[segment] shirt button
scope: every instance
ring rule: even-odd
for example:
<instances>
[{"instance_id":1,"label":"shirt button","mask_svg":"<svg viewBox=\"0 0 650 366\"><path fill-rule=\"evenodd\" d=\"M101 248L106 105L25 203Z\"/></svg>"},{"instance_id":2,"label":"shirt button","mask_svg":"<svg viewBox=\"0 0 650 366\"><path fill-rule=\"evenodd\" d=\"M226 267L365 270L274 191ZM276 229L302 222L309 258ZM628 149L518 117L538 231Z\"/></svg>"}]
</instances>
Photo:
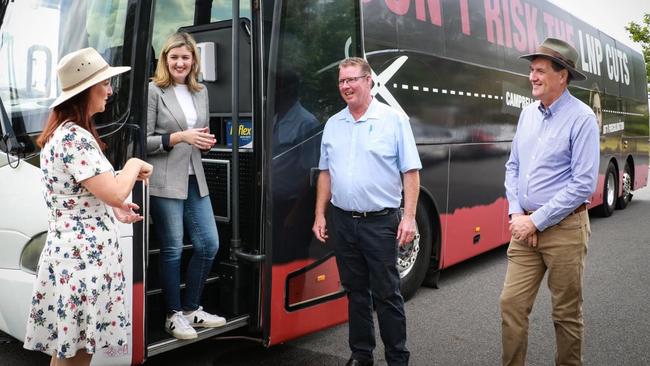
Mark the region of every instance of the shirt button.
<instances>
[{"instance_id":1,"label":"shirt button","mask_svg":"<svg viewBox=\"0 0 650 366\"><path fill-rule=\"evenodd\" d=\"M527 194L524 194L524 198L527 198Z\"/></svg>"},{"instance_id":2,"label":"shirt button","mask_svg":"<svg viewBox=\"0 0 650 366\"><path fill-rule=\"evenodd\" d=\"M529 178L531 176L528 174L527 173L526 178Z\"/></svg>"}]
</instances>

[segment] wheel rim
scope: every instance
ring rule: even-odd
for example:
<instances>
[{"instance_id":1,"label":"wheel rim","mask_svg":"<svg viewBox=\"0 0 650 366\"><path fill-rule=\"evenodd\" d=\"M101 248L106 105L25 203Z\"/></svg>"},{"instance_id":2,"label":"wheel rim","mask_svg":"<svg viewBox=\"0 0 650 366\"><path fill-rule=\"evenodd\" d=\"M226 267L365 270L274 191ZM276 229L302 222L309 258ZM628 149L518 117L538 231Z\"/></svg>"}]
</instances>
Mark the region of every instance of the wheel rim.
<instances>
[{"instance_id":1,"label":"wheel rim","mask_svg":"<svg viewBox=\"0 0 650 366\"><path fill-rule=\"evenodd\" d=\"M419 244L420 242L420 238L419 231L416 224L416 232L414 240L412 242L400 247L398 251L397 265L400 276L400 278L406 277L413 269L415 265L418 255L420 248Z\"/></svg>"},{"instance_id":2,"label":"wheel rim","mask_svg":"<svg viewBox=\"0 0 650 366\"><path fill-rule=\"evenodd\" d=\"M613 174L608 174L607 183L607 196L606 198L608 206L613 206L615 198L615 180Z\"/></svg>"},{"instance_id":3,"label":"wheel rim","mask_svg":"<svg viewBox=\"0 0 650 366\"><path fill-rule=\"evenodd\" d=\"M631 186L631 176L627 168L623 175L623 198L625 201L629 201L631 194L632 189Z\"/></svg>"}]
</instances>

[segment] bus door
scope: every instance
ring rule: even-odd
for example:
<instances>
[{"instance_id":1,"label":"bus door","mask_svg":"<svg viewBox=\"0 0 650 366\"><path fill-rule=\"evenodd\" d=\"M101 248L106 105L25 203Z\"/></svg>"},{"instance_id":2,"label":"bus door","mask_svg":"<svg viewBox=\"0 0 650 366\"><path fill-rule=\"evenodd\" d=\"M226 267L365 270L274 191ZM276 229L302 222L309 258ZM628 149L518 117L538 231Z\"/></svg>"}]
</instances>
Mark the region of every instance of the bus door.
<instances>
[{"instance_id":1,"label":"bus door","mask_svg":"<svg viewBox=\"0 0 650 366\"><path fill-rule=\"evenodd\" d=\"M256 183L260 166L258 159L261 150L256 147L263 141L257 127L258 122L255 118L253 96L254 84L253 59L260 59L253 51L259 39L254 15L248 2L241 2L239 20L232 22L232 3L213 0L188 1L184 0L160 0L155 3L152 32L149 47L152 51L151 65L156 65L166 39L176 31L188 32L196 40L201 64L199 79L207 90L209 100L210 132L216 136L217 144L201 158L209 191L213 212L219 235L219 249L203 289L201 304L207 312L219 314L228 320L224 327L197 329L198 341L237 329L252 337L262 338L259 326L261 280L260 263L236 257L235 252L251 254L251 258L261 258L260 219L260 189ZM164 331L165 306L159 272L167 269L160 267L160 241L156 234L156 221L151 219L148 229L146 297L146 334L147 356L152 356L193 342L177 340ZM192 253L192 244L186 229L181 262L181 293L185 288L185 276ZM234 78L239 86L237 116L241 128L233 132L232 87ZM233 45L232 38L233 28L238 31L238 72L236 76L232 66ZM238 250L232 245L234 220L237 216L240 233ZM233 136L239 135L239 149L233 152ZM238 179L239 193L233 192L234 180ZM233 158L237 154L240 167L234 168Z\"/></svg>"},{"instance_id":2,"label":"bus door","mask_svg":"<svg viewBox=\"0 0 650 366\"><path fill-rule=\"evenodd\" d=\"M329 117L345 107L337 88L338 62L348 56L362 56L360 2L351 0L326 2L315 0L297 1L263 1L265 27L271 34L264 46L269 62L266 72L267 98L264 119L265 142L270 146L264 160L268 182L265 186L267 220L265 222L265 254L263 325L265 343L272 345L347 321L347 301L340 283L332 246L318 242L311 233L314 216L315 194L322 128Z\"/></svg>"}]
</instances>

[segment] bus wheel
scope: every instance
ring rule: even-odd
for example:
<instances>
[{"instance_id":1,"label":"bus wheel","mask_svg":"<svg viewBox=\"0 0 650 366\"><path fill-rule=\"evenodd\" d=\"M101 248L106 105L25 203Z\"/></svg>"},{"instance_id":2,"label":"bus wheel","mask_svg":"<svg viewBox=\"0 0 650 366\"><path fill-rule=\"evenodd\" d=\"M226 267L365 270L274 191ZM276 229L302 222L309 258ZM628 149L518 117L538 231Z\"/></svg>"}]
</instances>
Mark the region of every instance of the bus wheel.
<instances>
[{"instance_id":1,"label":"bus wheel","mask_svg":"<svg viewBox=\"0 0 650 366\"><path fill-rule=\"evenodd\" d=\"M413 242L407 244L399 248L398 254L397 265L400 275L400 289L404 299L408 299L414 295L422 283L427 271L431 255L432 238L431 229L431 224L424 204L418 202L416 214L416 236Z\"/></svg>"},{"instance_id":2,"label":"bus wheel","mask_svg":"<svg viewBox=\"0 0 650 366\"><path fill-rule=\"evenodd\" d=\"M603 188L603 201L602 205L595 210L597 214L603 217L607 217L611 216L615 208L616 203L617 199L617 187L616 170L612 162L610 162L607 169L605 176L605 180Z\"/></svg>"},{"instance_id":3,"label":"bus wheel","mask_svg":"<svg viewBox=\"0 0 650 366\"><path fill-rule=\"evenodd\" d=\"M627 161L624 168L624 172L622 178L622 189L623 191L621 197L617 198L616 207L618 209L625 209L631 200L633 196L632 191L632 183L633 177L631 167Z\"/></svg>"}]
</instances>

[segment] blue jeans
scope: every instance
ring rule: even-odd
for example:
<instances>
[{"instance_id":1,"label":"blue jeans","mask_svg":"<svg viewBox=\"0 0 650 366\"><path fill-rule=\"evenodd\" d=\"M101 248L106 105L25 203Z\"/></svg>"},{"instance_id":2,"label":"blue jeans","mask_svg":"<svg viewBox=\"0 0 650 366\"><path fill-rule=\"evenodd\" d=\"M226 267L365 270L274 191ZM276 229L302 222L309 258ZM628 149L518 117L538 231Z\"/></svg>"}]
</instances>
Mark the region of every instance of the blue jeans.
<instances>
[{"instance_id":1,"label":"blue jeans","mask_svg":"<svg viewBox=\"0 0 650 366\"><path fill-rule=\"evenodd\" d=\"M194 175L190 175L188 189L188 197L184 200L150 196L151 214L156 232L160 241L160 270L161 284L168 311L190 311L198 309L204 284L218 250L219 240L217 229L209 196L200 197L198 185ZM182 303L180 293L180 273L184 228L188 231L193 247L192 257L187 268L186 279L186 286Z\"/></svg>"},{"instance_id":2,"label":"blue jeans","mask_svg":"<svg viewBox=\"0 0 650 366\"><path fill-rule=\"evenodd\" d=\"M375 305L381 338L384 344L386 360L389 366L401 366L408 365L410 354L406 346L406 323L403 298L399 288L400 277L397 267L397 245L396 234L400 220L399 209L392 209L387 215L364 218L353 218L351 214L331 205L328 214L328 231L333 245L342 286L346 290L348 298L349 332L349 343L352 353L352 358L362 361L373 359L373 351L375 347L375 337L373 317L373 304Z\"/></svg>"}]
</instances>

